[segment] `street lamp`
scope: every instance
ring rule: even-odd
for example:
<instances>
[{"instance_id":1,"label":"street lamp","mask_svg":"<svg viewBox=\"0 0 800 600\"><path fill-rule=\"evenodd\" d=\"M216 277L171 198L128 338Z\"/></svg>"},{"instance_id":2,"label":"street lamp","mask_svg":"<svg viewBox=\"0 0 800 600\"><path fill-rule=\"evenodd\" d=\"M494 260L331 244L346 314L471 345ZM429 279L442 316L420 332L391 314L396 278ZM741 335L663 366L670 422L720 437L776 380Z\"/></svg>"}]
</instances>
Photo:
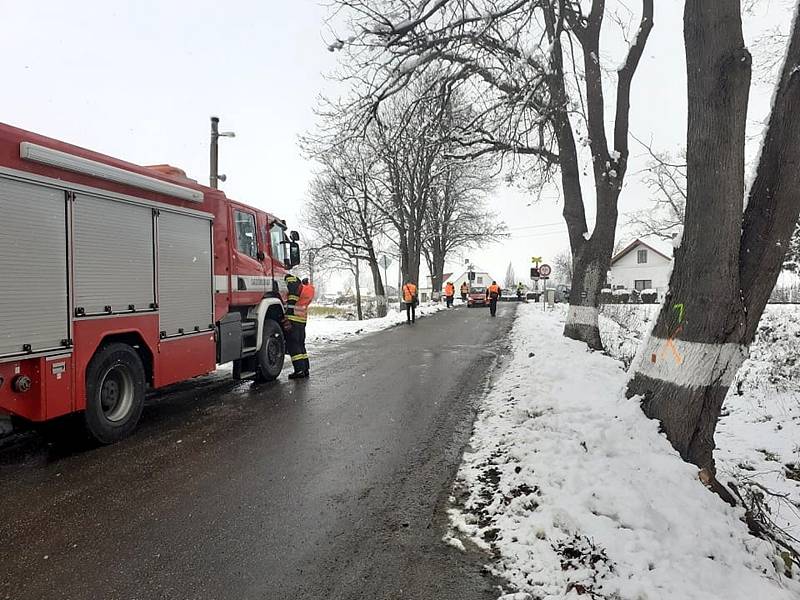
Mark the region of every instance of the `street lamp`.
<instances>
[{"instance_id":1,"label":"street lamp","mask_svg":"<svg viewBox=\"0 0 800 600\"><path fill-rule=\"evenodd\" d=\"M218 128L219 122L219 118L215 116L211 116L211 133L210 156L210 187L214 189L218 189L218 181L226 182L226 175L218 173L218 139L221 137L235 137L235 133L231 131L225 132L219 132Z\"/></svg>"}]
</instances>

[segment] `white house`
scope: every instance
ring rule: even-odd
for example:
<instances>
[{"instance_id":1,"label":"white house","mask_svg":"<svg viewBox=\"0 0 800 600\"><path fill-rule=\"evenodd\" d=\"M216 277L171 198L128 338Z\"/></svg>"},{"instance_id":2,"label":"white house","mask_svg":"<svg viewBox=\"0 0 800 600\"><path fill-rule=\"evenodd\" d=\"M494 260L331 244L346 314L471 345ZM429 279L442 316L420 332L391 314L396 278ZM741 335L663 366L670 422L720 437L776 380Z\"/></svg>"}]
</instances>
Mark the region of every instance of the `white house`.
<instances>
[{"instance_id":1,"label":"white house","mask_svg":"<svg viewBox=\"0 0 800 600\"><path fill-rule=\"evenodd\" d=\"M660 299L666 293L673 262L672 245L668 242L661 240L636 239L612 258L607 280L610 287L642 291L648 289L653 289L657 291Z\"/></svg>"}]
</instances>

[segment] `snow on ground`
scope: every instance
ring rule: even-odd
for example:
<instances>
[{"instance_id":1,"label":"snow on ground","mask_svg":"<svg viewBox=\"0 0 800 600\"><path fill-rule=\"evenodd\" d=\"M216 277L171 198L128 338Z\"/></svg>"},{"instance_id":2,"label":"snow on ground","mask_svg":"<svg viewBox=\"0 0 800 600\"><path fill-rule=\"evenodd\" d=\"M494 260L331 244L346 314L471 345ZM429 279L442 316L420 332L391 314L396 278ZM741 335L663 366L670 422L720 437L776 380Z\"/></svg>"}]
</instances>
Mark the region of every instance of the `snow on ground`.
<instances>
[{"instance_id":1,"label":"snow on ground","mask_svg":"<svg viewBox=\"0 0 800 600\"><path fill-rule=\"evenodd\" d=\"M696 468L683 462L634 401L625 400L623 392L627 376L618 360L586 350L585 345L562 337L563 315L560 311L542 313L538 305L520 305L511 338L513 356L485 400L457 478L450 512L452 529L445 541L456 539L490 550L495 559L491 568L514 586L513 592L529 593L532 598L615 598L636 600L797 599L800 584L777 576L772 546L749 535L740 510L729 507L699 483Z\"/></svg>"},{"instance_id":2,"label":"snow on ground","mask_svg":"<svg viewBox=\"0 0 800 600\"><path fill-rule=\"evenodd\" d=\"M755 340L750 349L750 357L741 367L726 398L715 438L717 447L715 454L720 480L735 480L740 487L759 484L780 496L765 494L765 501L771 509L771 516L777 525L796 539L800 539L800 305L768 305L761 320ZM604 307L600 322L602 337L610 353L628 364L632 358L642 337L649 333L660 307L652 305L620 306L610 305Z\"/></svg>"},{"instance_id":3,"label":"snow on ground","mask_svg":"<svg viewBox=\"0 0 800 600\"><path fill-rule=\"evenodd\" d=\"M406 310L400 310L390 307L385 317L356 321L311 316L308 321L306 329L306 344L311 351L333 343L337 343L353 337L382 330L406 322ZM420 304L416 309L416 319L430 315L446 308L442 302L432 304Z\"/></svg>"}]
</instances>

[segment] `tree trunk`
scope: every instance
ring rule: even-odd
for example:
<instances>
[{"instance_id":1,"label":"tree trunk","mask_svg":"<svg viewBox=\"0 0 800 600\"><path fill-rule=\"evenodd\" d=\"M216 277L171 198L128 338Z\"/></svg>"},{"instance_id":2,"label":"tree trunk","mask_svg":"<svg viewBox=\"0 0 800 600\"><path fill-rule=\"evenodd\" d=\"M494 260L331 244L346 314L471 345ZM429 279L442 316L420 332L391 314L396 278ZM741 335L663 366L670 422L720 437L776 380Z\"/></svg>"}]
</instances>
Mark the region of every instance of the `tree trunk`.
<instances>
[{"instance_id":1,"label":"tree trunk","mask_svg":"<svg viewBox=\"0 0 800 600\"><path fill-rule=\"evenodd\" d=\"M591 348L597 350L603 350L603 345L600 335L598 322L600 293L606 278L609 260L602 251L598 251L593 244L584 244L577 256L573 256L574 272L570 292L569 307L564 330L564 336L584 342Z\"/></svg>"},{"instance_id":2,"label":"tree trunk","mask_svg":"<svg viewBox=\"0 0 800 600\"><path fill-rule=\"evenodd\" d=\"M741 284L747 313L745 341L749 345L755 336L760 318L781 271L787 251L791 248L800 209L800 108L800 31L795 19L795 29L791 31L786 59L776 93L755 179L752 185L743 221L741 247L739 256Z\"/></svg>"},{"instance_id":3,"label":"tree trunk","mask_svg":"<svg viewBox=\"0 0 800 600\"><path fill-rule=\"evenodd\" d=\"M412 244L401 242L400 249L401 271L403 275L403 284L410 282L418 286L420 262L420 253L419 244L414 244L412 239Z\"/></svg>"},{"instance_id":4,"label":"tree trunk","mask_svg":"<svg viewBox=\"0 0 800 600\"><path fill-rule=\"evenodd\" d=\"M357 318L359 321L363 320L363 315L361 294L360 283L360 275L359 260L357 257L354 261L354 268L355 284L356 300Z\"/></svg>"},{"instance_id":5,"label":"tree trunk","mask_svg":"<svg viewBox=\"0 0 800 600\"><path fill-rule=\"evenodd\" d=\"M740 289L739 262L743 198L745 125L752 62L743 42L739 0L686 0L684 26L688 80L687 191L686 218L681 246L675 250L674 267L666 300L628 386L627 397L640 396L644 413L659 420L669 440L684 459L714 473L713 435L725 395L746 354L745 335L746 312Z\"/></svg>"},{"instance_id":6,"label":"tree trunk","mask_svg":"<svg viewBox=\"0 0 800 600\"><path fill-rule=\"evenodd\" d=\"M642 0L642 16L638 32L622 66L617 71L618 79L613 143L614 153L609 153L604 112L603 73L600 67L600 36L605 8L605 2L593 2L589 15L570 24L572 31L579 41L583 51L586 94L586 120L588 141L591 151L596 195L597 215L595 227L590 239L586 240L587 228L580 178L580 168L574 135L569 116L569 98L566 90L561 37L563 30L563 10L566 3L559 3L560 10L557 15L553 6L544 10L546 31L552 45L550 73L548 77L548 86L558 109L553 116L558 144L564 202L563 215L567 224L573 261L573 268L570 306L564 331L565 336L585 342L593 349L603 349L598 326L600 291L606 278L614 243L617 218L617 203L627 167L630 100L631 83L653 25L654 0ZM575 13L567 11L567 18Z\"/></svg>"},{"instance_id":7,"label":"tree trunk","mask_svg":"<svg viewBox=\"0 0 800 600\"><path fill-rule=\"evenodd\" d=\"M573 256L573 267L572 284L570 290L570 304L565 325L564 336L584 342L594 350L603 350L598 321L601 290L605 284L612 254L617 220L617 204L619 189L612 184L598 191L598 212L594 231L590 239L578 245L578 251Z\"/></svg>"},{"instance_id":8,"label":"tree trunk","mask_svg":"<svg viewBox=\"0 0 800 600\"><path fill-rule=\"evenodd\" d=\"M374 256L374 253L371 253L369 263L374 285L377 305L376 308L377 317L384 317L387 313L387 299L383 281L381 275L380 267L377 260Z\"/></svg>"},{"instance_id":9,"label":"tree trunk","mask_svg":"<svg viewBox=\"0 0 800 600\"><path fill-rule=\"evenodd\" d=\"M432 292L441 294L444 281L443 280L445 261L445 257L436 250L436 248L424 251L426 261L431 277Z\"/></svg>"},{"instance_id":10,"label":"tree trunk","mask_svg":"<svg viewBox=\"0 0 800 600\"><path fill-rule=\"evenodd\" d=\"M433 267L434 271L436 274L436 280L433 286L433 291L441 294L444 282L443 277L444 277L445 259L444 254L434 253L432 257Z\"/></svg>"},{"instance_id":11,"label":"tree trunk","mask_svg":"<svg viewBox=\"0 0 800 600\"><path fill-rule=\"evenodd\" d=\"M555 110L554 125L558 143L561 180L564 197L563 215L567 225L573 261L573 285L570 296L570 306L564 331L566 337L586 342L590 347L602 348L598 326L597 304L591 304L588 291L600 285L606 274L600 270L597 258L586 251L587 240L583 237L588 230L586 220L580 178L580 170L573 130L566 110ZM547 33L553 47L551 54L552 67L548 80L548 85L557 106L565 107L569 104L565 86L561 38L561 25L557 23L555 14L551 8L545 11ZM585 290L588 297L582 298Z\"/></svg>"}]
</instances>

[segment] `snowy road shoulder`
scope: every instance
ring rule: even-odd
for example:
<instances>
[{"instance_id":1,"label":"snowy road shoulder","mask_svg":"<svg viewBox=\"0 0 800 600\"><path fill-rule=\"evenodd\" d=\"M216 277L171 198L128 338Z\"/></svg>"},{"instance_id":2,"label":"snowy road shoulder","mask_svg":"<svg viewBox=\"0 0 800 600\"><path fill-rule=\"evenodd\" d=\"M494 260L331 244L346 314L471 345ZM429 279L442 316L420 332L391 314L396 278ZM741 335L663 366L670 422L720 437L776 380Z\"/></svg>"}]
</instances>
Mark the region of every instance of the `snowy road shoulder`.
<instances>
[{"instance_id":1,"label":"snowy road shoulder","mask_svg":"<svg viewBox=\"0 0 800 600\"><path fill-rule=\"evenodd\" d=\"M453 506L450 511L452 530L445 539L457 547L460 542L475 544L493 553L493 570L513 585L512 591L548 599L579 597L637 599L797 599L800 585L777 575L774 550L766 543L750 536L738 510L729 507L699 484L695 468L683 462L634 401L625 400L622 391L627 378L619 363L561 335L563 315L541 313L537 306L520 306L512 335L513 357L485 400L455 485Z\"/></svg>"}]
</instances>

